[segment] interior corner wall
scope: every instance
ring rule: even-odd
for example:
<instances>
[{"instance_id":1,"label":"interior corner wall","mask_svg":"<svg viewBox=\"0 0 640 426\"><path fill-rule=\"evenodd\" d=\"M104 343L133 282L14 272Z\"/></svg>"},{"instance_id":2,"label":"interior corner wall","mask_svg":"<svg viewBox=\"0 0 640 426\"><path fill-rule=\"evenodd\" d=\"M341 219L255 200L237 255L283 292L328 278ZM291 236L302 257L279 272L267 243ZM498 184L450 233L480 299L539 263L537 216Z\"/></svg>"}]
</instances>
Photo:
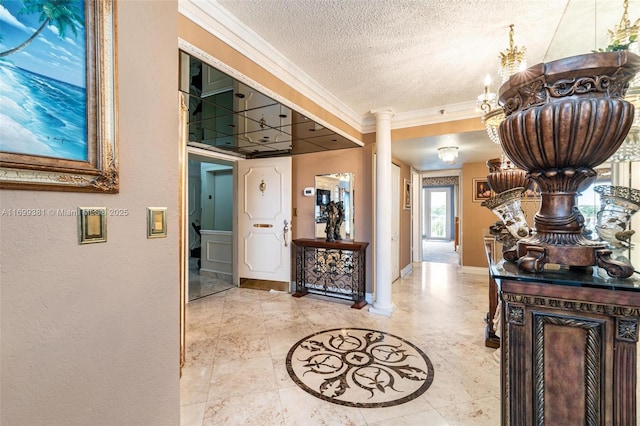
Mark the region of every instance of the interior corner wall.
<instances>
[{"instance_id":1,"label":"interior corner wall","mask_svg":"<svg viewBox=\"0 0 640 426\"><path fill-rule=\"evenodd\" d=\"M480 163L467 163L463 165L462 170L461 192L462 198L461 240L462 244L462 266L487 267L487 261L483 241L483 235L488 234L489 226L499 220L492 211L482 206L480 202L473 202L473 178L486 178L488 171L487 165L484 162Z\"/></svg>"},{"instance_id":2,"label":"interior corner wall","mask_svg":"<svg viewBox=\"0 0 640 426\"><path fill-rule=\"evenodd\" d=\"M176 425L180 423L179 406L178 130L178 107L177 2L117 1L118 122L120 193L110 194L0 190L2 209L57 209L74 210L79 206L103 206L109 209L126 209L127 215L107 217L107 243L78 245L77 217L52 214L44 217L0 216L1 348L1 424L7 425ZM168 207L168 238L147 239L147 206Z\"/></svg>"}]
</instances>

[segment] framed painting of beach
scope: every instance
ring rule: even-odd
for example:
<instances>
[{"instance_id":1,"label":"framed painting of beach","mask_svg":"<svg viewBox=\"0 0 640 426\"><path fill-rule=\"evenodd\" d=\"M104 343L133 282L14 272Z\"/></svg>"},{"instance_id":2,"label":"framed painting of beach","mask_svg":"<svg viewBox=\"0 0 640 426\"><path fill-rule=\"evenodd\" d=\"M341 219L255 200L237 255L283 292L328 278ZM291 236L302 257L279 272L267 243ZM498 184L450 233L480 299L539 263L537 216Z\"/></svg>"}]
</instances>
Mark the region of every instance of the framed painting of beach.
<instances>
[{"instance_id":1,"label":"framed painting of beach","mask_svg":"<svg viewBox=\"0 0 640 426\"><path fill-rule=\"evenodd\" d=\"M5 0L0 3L0 16L2 32L0 42L0 100L3 106L0 110L0 188L35 190L74 191L117 193L119 188L116 118L117 113L115 79L117 73L115 55L115 0Z\"/></svg>"}]
</instances>

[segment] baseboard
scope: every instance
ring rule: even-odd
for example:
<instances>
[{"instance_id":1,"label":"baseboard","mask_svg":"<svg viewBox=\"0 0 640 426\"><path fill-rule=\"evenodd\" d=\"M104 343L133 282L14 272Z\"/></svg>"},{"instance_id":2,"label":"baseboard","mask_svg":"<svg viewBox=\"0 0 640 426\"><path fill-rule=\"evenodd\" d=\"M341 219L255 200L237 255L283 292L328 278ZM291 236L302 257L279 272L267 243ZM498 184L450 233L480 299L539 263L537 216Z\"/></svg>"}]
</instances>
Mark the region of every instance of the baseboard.
<instances>
[{"instance_id":1,"label":"baseboard","mask_svg":"<svg viewBox=\"0 0 640 426\"><path fill-rule=\"evenodd\" d=\"M412 273L413 266L412 263L409 263L408 265L404 267L401 271L401 277L404 277Z\"/></svg>"},{"instance_id":2,"label":"baseboard","mask_svg":"<svg viewBox=\"0 0 640 426\"><path fill-rule=\"evenodd\" d=\"M213 278L217 278L228 282L231 283L233 277L231 273L222 272L214 270L210 270L201 268L199 271L200 275L209 277Z\"/></svg>"},{"instance_id":3,"label":"baseboard","mask_svg":"<svg viewBox=\"0 0 640 426\"><path fill-rule=\"evenodd\" d=\"M285 281L276 281L255 279L245 278L240 278L239 288L245 288L270 291L268 290L283 291L289 291L289 283Z\"/></svg>"}]
</instances>

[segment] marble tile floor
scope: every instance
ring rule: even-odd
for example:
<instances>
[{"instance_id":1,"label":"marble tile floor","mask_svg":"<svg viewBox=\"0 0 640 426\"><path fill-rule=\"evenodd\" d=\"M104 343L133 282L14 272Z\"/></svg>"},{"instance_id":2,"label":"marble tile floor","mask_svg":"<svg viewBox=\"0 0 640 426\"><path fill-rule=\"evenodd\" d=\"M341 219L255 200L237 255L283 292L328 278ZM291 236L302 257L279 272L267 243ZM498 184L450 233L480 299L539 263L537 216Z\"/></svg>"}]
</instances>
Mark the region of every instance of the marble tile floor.
<instances>
[{"instance_id":1,"label":"marble tile floor","mask_svg":"<svg viewBox=\"0 0 640 426\"><path fill-rule=\"evenodd\" d=\"M189 273L189 300L191 301L230 289L234 287L232 283L228 280L200 274L198 264L198 258L190 258L189 265L190 266Z\"/></svg>"},{"instance_id":2,"label":"marble tile floor","mask_svg":"<svg viewBox=\"0 0 640 426\"><path fill-rule=\"evenodd\" d=\"M186 362L181 381L181 425L305 425L498 425L500 421L499 366L494 359L494 349L484 347L484 317L487 311L487 277L483 274L464 273L459 265L439 263L415 263L412 274L393 283L393 300L397 308L390 318L369 313L366 307L361 310L350 309L348 302L309 295L299 299L285 293L235 288L190 302L187 306ZM291 379L285 365L288 351L303 338L320 331L342 328L363 328L385 332L409 341L426 354L433 364L434 374L432 385L418 397L401 405L379 408L363 408L338 405L308 394Z\"/></svg>"}]
</instances>

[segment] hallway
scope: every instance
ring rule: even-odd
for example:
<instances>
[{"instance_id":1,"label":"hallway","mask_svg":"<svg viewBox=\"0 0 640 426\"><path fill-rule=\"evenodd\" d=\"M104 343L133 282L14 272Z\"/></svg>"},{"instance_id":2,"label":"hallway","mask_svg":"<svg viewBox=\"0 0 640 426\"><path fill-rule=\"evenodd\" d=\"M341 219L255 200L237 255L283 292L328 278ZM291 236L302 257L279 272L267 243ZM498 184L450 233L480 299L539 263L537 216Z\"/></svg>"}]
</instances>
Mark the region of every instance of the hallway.
<instances>
[{"instance_id":1,"label":"hallway","mask_svg":"<svg viewBox=\"0 0 640 426\"><path fill-rule=\"evenodd\" d=\"M361 310L350 309L347 303L310 296L297 299L288 294L236 288L191 302L187 307L187 359L181 382L181 422L182 426L201 425L345 425L498 425L500 420L499 366L494 359L494 350L484 346L484 319L487 309L487 276L463 273L459 265L436 263L414 264L413 273L393 283L393 300L397 307L391 318L370 314L366 307ZM306 393L289 376L286 366L287 353L300 340L316 332L337 328L361 328L389 333L412 343L429 358L433 365L433 382L424 393L403 404L381 408L361 408L331 403Z\"/></svg>"},{"instance_id":2,"label":"hallway","mask_svg":"<svg viewBox=\"0 0 640 426\"><path fill-rule=\"evenodd\" d=\"M459 265L460 263L460 253L454 249L454 240L436 240L422 239L422 262L428 262L445 263Z\"/></svg>"}]
</instances>

